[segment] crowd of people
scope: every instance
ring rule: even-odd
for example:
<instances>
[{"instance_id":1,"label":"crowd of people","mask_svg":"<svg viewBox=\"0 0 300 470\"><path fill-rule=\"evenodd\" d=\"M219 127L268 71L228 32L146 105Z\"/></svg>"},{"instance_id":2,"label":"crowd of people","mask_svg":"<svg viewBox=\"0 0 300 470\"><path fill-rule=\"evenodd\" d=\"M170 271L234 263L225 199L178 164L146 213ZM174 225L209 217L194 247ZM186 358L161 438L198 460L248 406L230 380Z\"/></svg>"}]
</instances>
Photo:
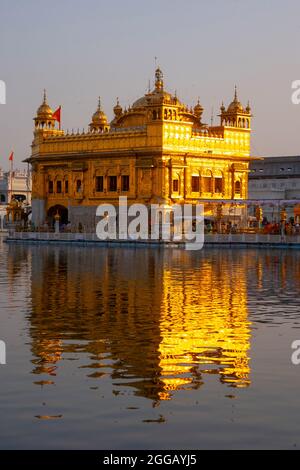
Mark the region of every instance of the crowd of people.
<instances>
[{"instance_id":1,"label":"crowd of people","mask_svg":"<svg viewBox=\"0 0 300 470\"><path fill-rule=\"evenodd\" d=\"M275 220L271 222L265 216L260 224L257 220L250 222L246 228L230 221L226 222L224 221L218 222L211 220L205 220L205 233L221 233L226 234L233 233L231 234L238 233L255 232L257 233L279 235L277 234L294 235L300 235L300 224L296 222L294 218L291 218L287 221L283 222L279 222Z\"/></svg>"}]
</instances>

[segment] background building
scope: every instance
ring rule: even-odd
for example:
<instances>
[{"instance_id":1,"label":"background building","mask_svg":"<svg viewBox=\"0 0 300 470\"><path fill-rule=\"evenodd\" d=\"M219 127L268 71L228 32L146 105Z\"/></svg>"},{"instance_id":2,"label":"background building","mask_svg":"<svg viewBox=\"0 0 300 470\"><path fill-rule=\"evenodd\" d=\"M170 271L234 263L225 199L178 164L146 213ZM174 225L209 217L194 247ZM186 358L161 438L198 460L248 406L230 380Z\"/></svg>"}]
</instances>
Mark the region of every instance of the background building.
<instances>
[{"instance_id":1,"label":"background building","mask_svg":"<svg viewBox=\"0 0 300 470\"><path fill-rule=\"evenodd\" d=\"M280 207L285 206L288 217L293 217L298 210L298 205L297 201L300 201L300 156L278 156L274 157L268 157L261 161L254 161L250 163L249 186L249 198L263 202L263 214L270 219L275 219L279 222L279 217Z\"/></svg>"},{"instance_id":2,"label":"background building","mask_svg":"<svg viewBox=\"0 0 300 470\"><path fill-rule=\"evenodd\" d=\"M12 171L5 171L0 168L0 231L5 229L7 220L7 208L11 201L14 198L25 203L30 206L31 204L31 176L29 171L16 169Z\"/></svg>"},{"instance_id":3,"label":"background building","mask_svg":"<svg viewBox=\"0 0 300 470\"><path fill-rule=\"evenodd\" d=\"M3 205L9 204L13 198L15 198L21 201L26 201L30 206L31 202L31 180L30 173L25 170L15 170L6 172L0 169L0 204Z\"/></svg>"}]
</instances>

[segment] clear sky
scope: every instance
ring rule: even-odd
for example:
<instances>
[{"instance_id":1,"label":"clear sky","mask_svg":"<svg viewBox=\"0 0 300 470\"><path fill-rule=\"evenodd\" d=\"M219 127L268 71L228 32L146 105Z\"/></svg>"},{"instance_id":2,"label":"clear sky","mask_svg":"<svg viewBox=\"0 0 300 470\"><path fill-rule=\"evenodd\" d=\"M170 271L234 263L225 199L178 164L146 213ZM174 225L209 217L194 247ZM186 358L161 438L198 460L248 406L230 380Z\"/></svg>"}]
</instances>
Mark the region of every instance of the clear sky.
<instances>
[{"instance_id":1,"label":"clear sky","mask_svg":"<svg viewBox=\"0 0 300 470\"><path fill-rule=\"evenodd\" d=\"M195 104L198 95L204 108L204 122L210 122L212 107L216 116L223 99L226 106L232 100L235 83L238 88L239 98L245 104L250 100L254 116L253 123L252 155L285 155L300 154L300 107L291 103L291 82L300 78L300 0L148 0L59 0L44 1L32 0L0 0L0 80L5 80L7 87L7 105L0 105L0 165L7 169L9 152L14 149L16 165L30 154L34 115L41 102L43 88L47 89L49 104L54 108L61 104L63 108L63 129L87 128L97 104L97 97L101 95L104 109L110 118L117 95L124 107L146 92L149 79L153 82L155 55L164 73L166 89L177 92L179 98L189 105Z\"/></svg>"}]
</instances>

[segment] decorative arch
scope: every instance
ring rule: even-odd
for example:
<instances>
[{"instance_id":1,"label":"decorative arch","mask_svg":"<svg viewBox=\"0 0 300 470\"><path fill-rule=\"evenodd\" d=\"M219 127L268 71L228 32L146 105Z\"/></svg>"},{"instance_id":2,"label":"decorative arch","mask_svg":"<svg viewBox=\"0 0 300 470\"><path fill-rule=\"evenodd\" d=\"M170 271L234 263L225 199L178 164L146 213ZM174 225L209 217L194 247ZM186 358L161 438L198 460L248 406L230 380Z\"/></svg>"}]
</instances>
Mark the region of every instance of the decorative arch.
<instances>
[{"instance_id":1,"label":"decorative arch","mask_svg":"<svg viewBox=\"0 0 300 470\"><path fill-rule=\"evenodd\" d=\"M242 190L242 185L240 177L239 179L236 179L234 183L234 194L236 195L240 195Z\"/></svg>"},{"instance_id":2,"label":"decorative arch","mask_svg":"<svg viewBox=\"0 0 300 470\"><path fill-rule=\"evenodd\" d=\"M48 209L47 214L48 221L50 225L54 225L55 220L54 217L57 213L59 214L60 218L60 224L67 224L68 222L68 209L65 207L61 205L56 205L52 206Z\"/></svg>"}]
</instances>

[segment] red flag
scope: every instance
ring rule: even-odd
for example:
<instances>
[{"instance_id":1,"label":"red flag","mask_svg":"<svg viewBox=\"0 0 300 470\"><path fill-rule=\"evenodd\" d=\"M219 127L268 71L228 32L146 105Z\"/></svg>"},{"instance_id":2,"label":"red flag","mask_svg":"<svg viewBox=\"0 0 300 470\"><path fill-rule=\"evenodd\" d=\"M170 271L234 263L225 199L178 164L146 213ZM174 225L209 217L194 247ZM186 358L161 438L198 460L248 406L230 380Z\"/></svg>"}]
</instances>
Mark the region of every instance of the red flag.
<instances>
[{"instance_id":1,"label":"red flag","mask_svg":"<svg viewBox=\"0 0 300 470\"><path fill-rule=\"evenodd\" d=\"M54 111L53 116L54 119L59 122L60 125L61 123L61 106L58 107L60 108L56 108L58 109Z\"/></svg>"},{"instance_id":2,"label":"red flag","mask_svg":"<svg viewBox=\"0 0 300 470\"><path fill-rule=\"evenodd\" d=\"M13 161L14 156L14 152L12 151L9 157L9 161Z\"/></svg>"}]
</instances>

